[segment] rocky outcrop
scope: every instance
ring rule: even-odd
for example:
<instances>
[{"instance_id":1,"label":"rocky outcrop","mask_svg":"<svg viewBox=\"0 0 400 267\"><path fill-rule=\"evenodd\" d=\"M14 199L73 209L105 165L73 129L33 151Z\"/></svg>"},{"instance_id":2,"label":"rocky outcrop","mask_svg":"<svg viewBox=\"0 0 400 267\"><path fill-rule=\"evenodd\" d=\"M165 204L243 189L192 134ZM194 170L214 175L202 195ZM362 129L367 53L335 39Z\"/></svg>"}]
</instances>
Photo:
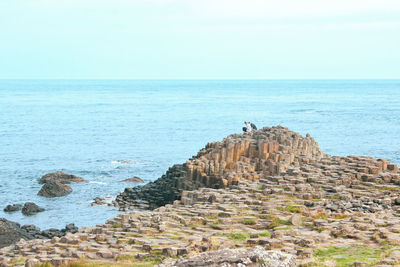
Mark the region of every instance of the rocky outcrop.
<instances>
[{"instance_id":1,"label":"rocky outcrop","mask_svg":"<svg viewBox=\"0 0 400 267\"><path fill-rule=\"evenodd\" d=\"M219 188L237 184L244 180L256 181L269 176L283 175L291 168L315 162L327 156L320 150L317 142L308 134L304 137L281 126L273 127L267 127L250 133L230 135L221 142L214 142L207 144L205 148L199 151L197 155L189 160L184 164L174 165L160 179L140 187L128 188L115 199L122 209L137 208L155 208L180 199L183 190L194 190L202 187Z\"/></svg>"},{"instance_id":2,"label":"rocky outcrop","mask_svg":"<svg viewBox=\"0 0 400 267\"><path fill-rule=\"evenodd\" d=\"M65 228L60 230L52 228L47 230L41 231L39 227L32 225L24 225L21 227L19 223L9 221L3 218L0 218L0 248L8 246L14 244L22 239L24 240L41 239L50 239L54 237L62 237L69 233L78 233L78 228L73 224L68 224ZM22 249L24 247L18 247Z\"/></svg>"},{"instance_id":3,"label":"rocky outcrop","mask_svg":"<svg viewBox=\"0 0 400 267\"><path fill-rule=\"evenodd\" d=\"M33 215L39 212L43 212L45 210L34 203L30 202L26 202L23 207L22 209L22 213L27 216Z\"/></svg>"},{"instance_id":4,"label":"rocky outcrop","mask_svg":"<svg viewBox=\"0 0 400 267\"><path fill-rule=\"evenodd\" d=\"M19 224L15 222L9 221L3 218L0 218L0 248L8 246L14 243L19 241L21 239L29 240L34 238L34 237L28 234L28 233L21 229Z\"/></svg>"},{"instance_id":5,"label":"rocky outcrop","mask_svg":"<svg viewBox=\"0 0 400 267\"><path fill-rule=\"evenodd\" d=\"M131 182L138 183L144 183L144 182L141 178L134 176L136 177L134 177L120 181L120 182L124 182L131 183Z\"/></svg>"},{"instance_id":6,"label":"rocky outcrop","mask_svg":"<svg viewBox=\"0 0 400 267\"><path fill-rule=\"evenodd\" d=\"M79 229L75 234L69 233L60 238L55 236L50 240L31 240L0 249L0 261L13 263L25 260L26 265L50 263L55 266L64 266L74 263L92 265L104 263L117 266L152 265L159 263L159 267L182 265L186 266L203 264L221 266L269 266L269 255L282 264L296 255L296 265L301 266L340 266L344 264L348 266L392 266L400 263L400 174L396 165L385 160L362 156L332 156L323 154L310 136L302 137L282 127L274 127L248 134L230 136L218 144L208 146L187 162L170 168L164 176L155 182L125 190L118 198L122 209L138 207L147 208L161 206L150 211L133 211L121 214L103 224ZM241 152L232 148L231 142L246 143L248 139L253 144L266 142L265 136L269 136L269 142L277 139L278 151L248 146L238 161L231 161L229 155ZM218 153L229 159L216 160ZM266 153L275 154L274 159L268 158Z\"/></svg>"},{"instance_id":7,"label":"rocky outcrop","mask_svg":"<svg viewBox=\"0 0 400 267\"><path fill-rule=\"evenodd\" d=\"M68 184L74 182L88 182L88 181L80 177L74 175L68 174L64 172L60 171L53 173L49 173L41 177L41 178L39 181L40 184L46 183L50 181L55 181L59 182L63 184Z\"/></svg>"},{"instance_id":8,"label":"rocky outcrop","mask_svg":"<svg viewBox=\"0 0 400 267\"><path fill-rule=\"evenodd\" d=\"M228 249L205 252L199 254L185 259L180 259L173 263L173 266L180 267L199 267L201 266L214 267L225 266L223 267L250 266L280 267L292 267L296 266L296 256L285 253L278 250L265 250L262 246L257 246L253 248L243 249Z\"/></svg>"},{"instance_id":9,"label":"rocky outcrop","mask_svg":"<svg viewBox=\"0 0 400 267\"><path fill-rule=\"evenodd\" d=\"M69 186L65 184L63 184L57 181L49 180L43 185L41 189L38 193L38 195L48 197L58 197L67 195L71 193L72 192L72 188Z\"/></svg>"},{"instance_id":10,"label":"rocky outcrop","mask_svg":"<svg viewBox=\"0 0 400 267\"><path fill-rule=\"evenodd\" d=\"M58 229L52 228L45 230L41 231L40 228L34 225L25 225L20 228L27 233L35 238L42 239L50 239L54 237L60 237L65 236L66 233L74 233L78 232L78 228L72 223L65 226L65 228L60 230Z\"/></svg>"},{"instance_id":11,"label":"rocky outcrop","mask_svg":"<svg viewBox=\"0 0 400 267\"><path fill-rule=\"evenodd\" d=\"M4 209L5 212L13 212L21 210L22 206L19 204L14 204L10 205L7 205Z\"/></svg>"}]
</instances>

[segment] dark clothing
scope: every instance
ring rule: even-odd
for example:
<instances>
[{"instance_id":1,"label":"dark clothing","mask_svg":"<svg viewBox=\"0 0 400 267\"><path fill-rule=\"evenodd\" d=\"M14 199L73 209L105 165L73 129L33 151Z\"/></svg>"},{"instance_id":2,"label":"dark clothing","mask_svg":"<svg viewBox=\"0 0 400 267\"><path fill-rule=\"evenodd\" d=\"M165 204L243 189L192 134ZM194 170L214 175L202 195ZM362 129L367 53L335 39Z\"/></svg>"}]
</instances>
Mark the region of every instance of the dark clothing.
<instances>
[{"instance_id":1,"label":"dark clothing","mask_svg":"<svg viewBox=\"0 0 400 267\"><path fill-rule=\"evenodd\" d=\"M257 130L257 128L255 124L253 123L250 124L252 129L255 130Z\"/></svg>"}]
</instances>

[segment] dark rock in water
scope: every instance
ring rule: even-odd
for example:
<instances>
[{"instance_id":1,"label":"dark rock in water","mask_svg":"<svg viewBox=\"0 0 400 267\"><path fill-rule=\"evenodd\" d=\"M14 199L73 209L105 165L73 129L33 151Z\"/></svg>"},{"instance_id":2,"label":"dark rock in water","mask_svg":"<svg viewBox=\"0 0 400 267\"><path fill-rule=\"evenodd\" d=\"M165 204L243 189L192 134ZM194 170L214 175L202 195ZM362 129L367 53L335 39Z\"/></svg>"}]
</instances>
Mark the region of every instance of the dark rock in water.
<instances>
[{"instance_id":1,"label":"dark rock in water","mask_svg":"<svg viewBox=\"0 0 400 267\"><path fill-rule=\"evenodd\" d=\"M44 210L45 209L41 208L34 203L30 202L26 202L23 207L22 210L22 212L23 214L28 216L36 214L36 213L44 211Z\"/></svg>"},{"instance_id":2,"label":"dark rock in water","mask_svg":"<svg viewBox=\"0 0 400 267\"><path fill-rule=\"evenodd\" d=\"M278 267L278 266L287 267L296 266L296 256L276 250L266 250L259 246L255 246L257 247L245 249L246 248L238 249L228 249L206 252L201 253L188 258L179 259L172 265L177 267L198 266L208 266L212 267L223 266L255 266Z\"/></svg>"},{"instance_id":3,"label":"dark rock in water","mask_svg":"<svg viewBox=\"0 0 400 267\"><path fill-rule=\"evenodd\" d=\"M11 205L7 205L4 209L5 212L10 212L19 211L22 207L22 205L18 204L13 204Z\"/></svg>"},{"instance_id":4,"label":"dark rock in water","mask_svg":"<svg viewBox=\"0 0 400 267\"><path fill-rule=\"evenodd\" d=\"M72 191L71 187L67 185L61 183L57 181L49 181L47 182L46 182L38 193L38 195L48 197L58 197L67 195L71 193Z\"/></svg>"},{"instance_id":5,"label":"dark rock in water","mask_svg":"<svg viewBox=\"0 0 400 267\"><path fill-rule=\"evenodd\" d=\"M134 177L120 181L121 182L131 182L140 183L144 183L144 182L141 178L134 176L136 177Z\"/></svg>"},{"instance_id":6,"label":"dark rock in water","mask_svg":"<svg viewBox=\"0 0 400 267\"><path fill-rule=\"evenodd\" d=\"M57 181L64 184L68 184L72 182L88 182L88 181L80 177L74 175L68 174L64 172L60 171L53 173L49 173L41 177L41 178L39 181L40 184L46 183L50 181Z\"/></svg>"},{"instance_id":7,"label":"dark rock in water","mask_svg":"<svg viewBox=\"0 0 400 267\"><path fill-rule=\"evenodd\" d=\"M26 232L22 229L21 229L19 224L15 222L9 221L3 218L0 218L0 248L5 247L17 242L21 239L30 240L34 238L34 237Z\"/></svg>"},{"instance_id":8,"label":"dark rock in water","mask_svg":"<svg viewBox=\"0 0 400 267\"><path fill-rule=\"evenodd\" d=\"M91 204L91 206L100 205L106 205L107 203L106 198L102 197L96 197Z\"/></svg>"}]
</instances>

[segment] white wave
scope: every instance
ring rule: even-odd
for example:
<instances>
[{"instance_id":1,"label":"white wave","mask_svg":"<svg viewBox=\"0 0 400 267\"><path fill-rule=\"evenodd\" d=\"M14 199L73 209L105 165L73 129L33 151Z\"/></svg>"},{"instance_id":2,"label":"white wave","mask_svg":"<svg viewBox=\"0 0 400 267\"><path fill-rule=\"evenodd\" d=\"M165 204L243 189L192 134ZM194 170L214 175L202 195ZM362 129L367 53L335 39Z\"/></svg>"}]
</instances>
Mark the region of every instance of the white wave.
<instances>
[{"instance_id":1,"label":"white wave","mask_svg":"<svg viewBox=\"0 0 400 267\"><path fill-rule=\"evenodd\" d=\"M88 183L100 184L104 185L108 183L96 181L91 181Z\"/></svg>"},{"instance_id":2,"label":"white wave","mask_svg":"<svg viewBox=\"0 0 400 267\"><path fill-rule=\"evenodd\" d=\"M114 160L110 162L113 164L141 164L141 162L132 160Z\"/></svg>"}]
</instances>

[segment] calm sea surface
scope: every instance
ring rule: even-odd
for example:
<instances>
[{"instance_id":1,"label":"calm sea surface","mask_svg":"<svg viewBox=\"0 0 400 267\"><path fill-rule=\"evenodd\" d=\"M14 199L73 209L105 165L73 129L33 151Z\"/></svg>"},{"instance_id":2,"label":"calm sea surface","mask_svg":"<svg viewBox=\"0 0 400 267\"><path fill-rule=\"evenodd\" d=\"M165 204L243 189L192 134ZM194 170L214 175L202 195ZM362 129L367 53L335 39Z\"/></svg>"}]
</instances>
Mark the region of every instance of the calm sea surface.
<instances>
[{"instance_id":1,"label":"calm sea surface","mask_svg":"<svg viewBox=\"0 0 400 267\"><path fill-rule=\"evenodd\" d=\"M119 213L114 207L90 207L91 200L97 196L115 196L129 185L118 182L136 175L148 182L157 179L173 164L184 162L208 142L217 141L232 133L240 133L244 120L250 120L260 128L264 126L283 125L304 135L309 132L319 143L324 152L334 155L365 155L385 158L400 164L400 80L352 80L230 81L185 81L71 80L0 80L0 216L24 224L34 224L44 229L52 227L61 228L72 222L79 226L87 226L101 223ZM36 181L44 174L59 170L83 177L91 183L72 184L73 194L58 198L45 198L36 195L42 186ZM47 210L32 217L25 217L19 212L7 214L1 210L8 204L21 203L33 201Z\"/></svg>"}]
</instances>

